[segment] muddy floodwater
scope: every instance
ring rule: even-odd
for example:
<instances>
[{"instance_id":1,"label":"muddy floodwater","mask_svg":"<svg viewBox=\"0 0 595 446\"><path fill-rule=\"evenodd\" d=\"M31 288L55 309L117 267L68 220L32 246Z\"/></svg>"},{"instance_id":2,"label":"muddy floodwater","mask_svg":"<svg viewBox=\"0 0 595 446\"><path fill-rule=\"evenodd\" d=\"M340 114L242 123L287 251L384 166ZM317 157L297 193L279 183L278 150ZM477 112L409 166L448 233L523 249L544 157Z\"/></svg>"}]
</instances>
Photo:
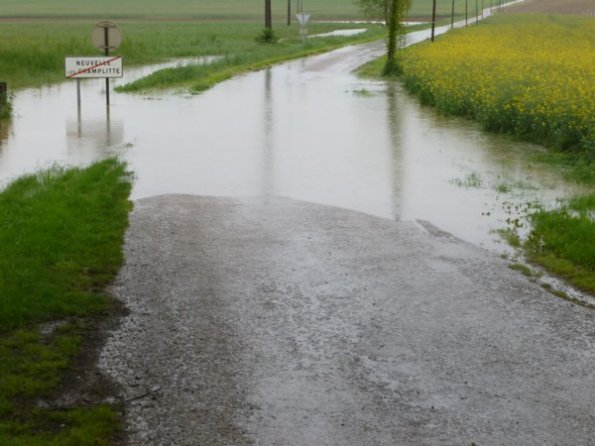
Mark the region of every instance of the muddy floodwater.
<instances>
[{"instance_id":1,"label":"muddy floodwater","mask_svg":"<svg viewBox=\"0 0 595 446\"><path fill-rule=\"evenodd\" d=\"M105 156L120 155L135 173L134 199L169 193L180 193L213 196L262 197L282 196L359 211L392 219L426 221L474 244L501 251L508 249L494 231L506 227L521 214L526 203L536 201L549 205L576 191L557 177L521 159L518 154L535 147L481 131L475 124L458 118L443 118L430 108L423 107L398 84L358 79L351 70L384 52L383 42L344 48L330 53L287 63L237 77L196 96L172 91L146 94L112 94L109 114L105 104L105 84L103 80L82 80L81 109L77 109L76 81L70 81L48 87L17 91L14 100L15 118L9 126L5 122L0 132L0 182L53 165L83 165ZM111 85L122 84L160 67L127 70L125 77Z\"/></svg>"}]
</instances>

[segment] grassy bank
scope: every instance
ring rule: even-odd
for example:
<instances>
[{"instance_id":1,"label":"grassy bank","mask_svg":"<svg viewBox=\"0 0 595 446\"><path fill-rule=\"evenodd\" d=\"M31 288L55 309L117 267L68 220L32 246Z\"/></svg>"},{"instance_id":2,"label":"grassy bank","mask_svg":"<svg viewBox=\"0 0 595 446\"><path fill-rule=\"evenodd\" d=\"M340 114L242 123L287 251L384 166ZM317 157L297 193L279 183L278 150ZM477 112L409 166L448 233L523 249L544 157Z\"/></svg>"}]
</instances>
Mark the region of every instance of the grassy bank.
<instances>
[{"instance_id":1,"label":"grassy bank","mask_svg":"<svg viewBox=\"0 0 595 446\"><path fill-rule=\"evenodd\" d=\"M529 260L543 266L554 273L566 279L571 283L580 288L595 295L595 193L570 200L559 209L552 211L541 210L532 214L531 219L533 226L530 236L523 244Z\"/></svg>"},{"instance_id":2,"label":"grassy bank","mask_svg":"<svg viewBox=\"0 0 595 446\"><path fill-rule=\"evenodd\" d=\"M362 25L369 30L364 33L349 37L328 37L312 38L304 43L296 34L296 30L285 28L277 35L281 38L276 44L261 44L255 38L257 33L255 28L246 28L243 35L237 35L233 42L233 48L223 48L217 53L224 56L221 60L211 64L180 67L161 70L147 77L117 89L122 92L130 92L158 88L187 88L194 92L204 90L221 81L229 78L238 73L260 69L275 63L324 52L352 43L359 43L376 40L382 38L385 32L382 26L374 25ZM337 25L321 24L309 28L311 34L337 29Z\"/></svg>"},{"instance_id":3,"label":"grassy bank","mask_svg":"<svg viewBox=\"0 0 595 446\"><path fill-rule=\"evenodd\" d=\"M128 199L131 185L124 165L115 160L106 160L86 169L52 170L17 180L0 193L0 445L107 445L118 429L118 417L114 409L103 404L57 403L61 388L64 384L71 390L77 381L67 377L78 357L82 345L86 344L97 320L110 311L113 305L104 293L104 287L113 280L122 261L122 244L130 207Z\"/></svg>"},{"instance_id":4,"label":"grassy bank","mask_svg":"<svg viewBox=\"0 0 595 446\"><path fill-rule=\"evenodd\" d=\"M558 170L569 180L587 185L587 189L595 185L595 89L595 60L592 56L595 39L594 19L568 16L519 15L492 18L480 26L454 31L440 38L433 44L428 42L408 48L400 53L401 78L407 88L418 96L422 102L433 105L446 114L464 115L478 121L486 130L511 134L516 138L540 143L553 149L545 153L531 155L535 161L545 163ZM564 277L579 288L595 294L595 193L589 193L562 205L555 211L540 210L531 214L532 232L523 245L529 259ZM379 60L362 68L361 75L379 78L384 61Z\"/></svg>"},{"instance_id":5,"label":"grassy bank","mask_svg":"<svg viewBox=\"0 0 595 446\"><path fill-rule=\"evenodd\" d=\"M357 41L382 37L383 31L380 26L368 25L356 25L370 29L365 35L316 39L304 48L298 38L299 29L296 25L276 27L275 32L283 41L275 45L259 45L255 40L261 30L261 24L223 22L219 23L149 22L128 21L119 23L125 40L116 53L124 57L125 67L153 63L180 57L198 57L208 55L228 56L228 59L249 57L253 60L272 60L286 53L295 58L296 52L310 49L319 51ZM50 22L0 23L0 79L7 81L11 89L32 86L37 86L64 80L64 58L69 55L94 56L99 54L90 41L90 35L94 22L76 20L67 22L61 21ZM336 29L353 28L350 24L326 24L309 25L310 34L329 32Z\"/></svg>"}]
</instances>

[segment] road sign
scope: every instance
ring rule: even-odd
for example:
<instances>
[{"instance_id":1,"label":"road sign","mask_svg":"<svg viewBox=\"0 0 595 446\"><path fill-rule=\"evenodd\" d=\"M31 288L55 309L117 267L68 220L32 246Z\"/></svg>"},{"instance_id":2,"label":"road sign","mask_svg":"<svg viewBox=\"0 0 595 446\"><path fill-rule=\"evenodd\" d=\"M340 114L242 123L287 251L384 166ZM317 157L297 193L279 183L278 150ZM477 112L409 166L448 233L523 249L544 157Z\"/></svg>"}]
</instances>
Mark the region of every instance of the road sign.
<instances>
[{"instance_id":1,"label":"road sign","mask_svg":"<svg viewBox=\"0 0 595 446\"><path fill-rule=\"evenodd\" d=\"M311 16L311 14L309 13L299 12L301 13L296 14L296 16L300 25L304 28L307 24Z\"/></svg>"},{"instance_id":2,"label":"road sign","mask_svg":"<svg viewBox=\"0 0 595 446\"><path fill-rule=\"evenodd\" d=\"M122 56L106 57L66 57L65 64L66 78L121 78L123 74Z\"/></svg>"},{"instance_id":3,"label":"road sign","mask_svg":"<svg viewBox=\"0 0 595 446\"><path fill-rule=\"evenodd\" d=\"M122 42L122 34L117 24L110 21L101 21L96 24L92 34L92 41L94 46L104 53L107 51L112 51L118 48Z\"/></svg>"}]
</instances>

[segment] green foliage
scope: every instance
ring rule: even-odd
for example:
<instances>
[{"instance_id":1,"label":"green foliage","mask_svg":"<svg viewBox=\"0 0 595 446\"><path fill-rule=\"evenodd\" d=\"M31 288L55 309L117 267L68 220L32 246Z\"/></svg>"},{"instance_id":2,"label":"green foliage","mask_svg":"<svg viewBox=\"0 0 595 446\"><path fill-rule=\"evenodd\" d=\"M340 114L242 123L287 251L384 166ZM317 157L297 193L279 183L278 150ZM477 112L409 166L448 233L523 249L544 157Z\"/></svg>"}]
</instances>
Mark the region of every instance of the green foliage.
<instances>
[{"instance_id":1,"label":"green foliage","mask_svg":"<svg viewBox=\"0 0 595 446\"><path fill-rule=\"evenodd\" d=\"M18 179L0 193L0 446L77 445L107 445L119 428L118 414L107 406L67 408L43 408L38 405L40 398L51 401L64 381L64 373L70 369L88 329L79 317L73 322L63 321L44 331L33 327L39 322L65 318L74 315L93 315L106 309L108 300L102 296L104 287L112 281L122 261L122 244L130 207L128 199L131 187L129 175L124 164L114 159L107 159L84 169L54 169Z\"/></svg>"},{"instance_id":2,"label":"green foliage","mask_svg":"<svg viewBox=\"0 0 595 446\"><path fill-rule=\"evenodd\" d=\"M531 260L566 278L572 283L592 293L595 293L595 194L589 194L572 200L560 209L552 211L540 210L532 214L531 219L533 226L530 236L524 245Z\"/></svg>"},{"instance_id":3,"label":"green foliage","mask_svg":"<svg viewBox=\"0 0 595 446\"><path fill-rule=\"evenodd\" d=\"M58 333L49 340L42 340L36 329L19 329L0 338L0 419L15 410L15 398L29 398L48 396L60 382L61 374L69 364L71 359L78 350L80 343L80 338L71 325L60 328Z\"/></svg>"},{"instance_id":4,"label":"green foliage","mask_svg":"<svg viewBox=\"0 0 595 446\"><path fill-rule=\"evenodd\" d=\"M276 43L278 40L272 28L264 28L256 38L257 43L267 44Z\"/></svg>"}]
</instances>

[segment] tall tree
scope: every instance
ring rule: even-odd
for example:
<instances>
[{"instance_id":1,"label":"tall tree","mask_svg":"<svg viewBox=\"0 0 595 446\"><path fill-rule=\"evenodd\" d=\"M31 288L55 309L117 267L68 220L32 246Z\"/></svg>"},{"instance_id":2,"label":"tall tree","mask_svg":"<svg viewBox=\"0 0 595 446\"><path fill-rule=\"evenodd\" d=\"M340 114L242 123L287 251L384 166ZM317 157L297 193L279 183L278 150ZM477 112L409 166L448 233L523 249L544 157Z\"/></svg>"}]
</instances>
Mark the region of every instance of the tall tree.
<instances>
[{"instance_id":1,"label":"tall tree","mask_svg":"<svg viewBox=\"0 0 595 446\"><path fill-rule=\"evenodd\" d=\"M378 18L382 19L386 22L388 29L387 52L387 58L384 70L384 74L391 74L395 72L397 68L396 59L396 54L398 38L402 31L402 26L401 21L411 6L412 0L353 0L356 6L366 15L371 18Z\"/></svg>"}]
</instances>

